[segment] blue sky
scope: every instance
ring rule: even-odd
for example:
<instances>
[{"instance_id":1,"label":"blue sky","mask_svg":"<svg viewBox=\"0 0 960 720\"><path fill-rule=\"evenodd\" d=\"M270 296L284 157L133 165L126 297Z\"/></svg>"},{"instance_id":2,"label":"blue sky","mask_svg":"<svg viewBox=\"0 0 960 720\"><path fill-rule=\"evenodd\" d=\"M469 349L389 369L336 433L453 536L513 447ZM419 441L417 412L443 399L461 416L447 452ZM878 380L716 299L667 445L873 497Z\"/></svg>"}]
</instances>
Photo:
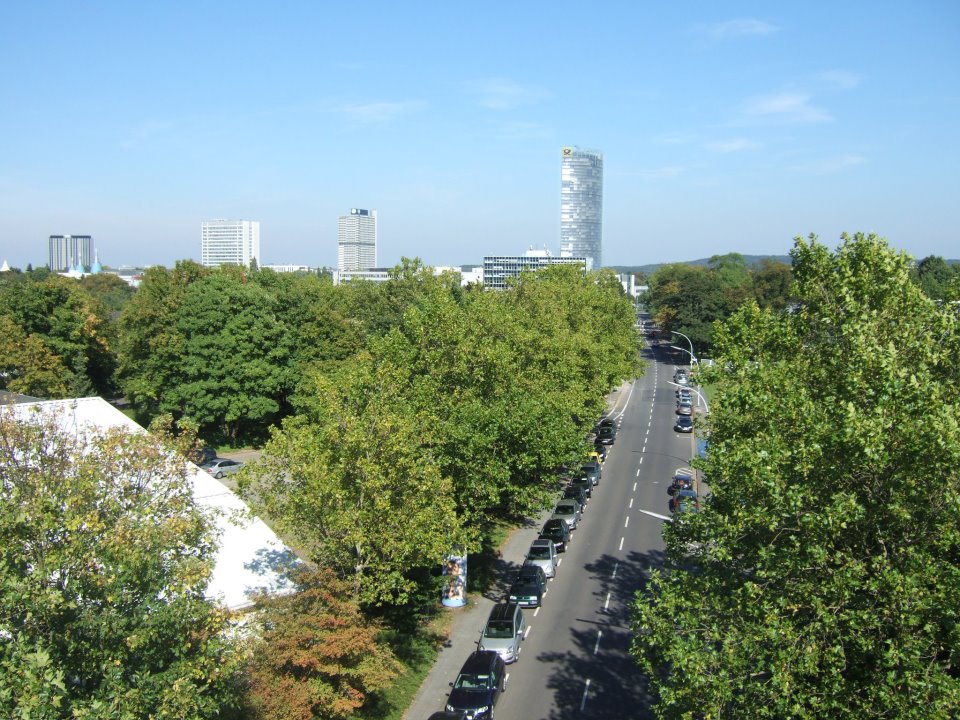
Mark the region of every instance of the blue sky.
<instances>
[{"instance_id":1,"label":"blue sky","mask_svg":"<svg viewBox=\"0 0 960 720\"><path fill-rule=\"evenodd\" d=\"M45 264L48 234L92 234L104 264L172 264L177 258L199 258L200 220L219 217L260 220L262 262L336 265L336 218L354 206L379 210L379 264L417 256L434 265L478 263L485 254L521 253L530 245L558 250L560 153L564 144L600 149L605 157L604 263L630 265L700 258L719 253L786 254L795 236L816 233L832 247L842 231L874 231L915 256L960 257L960 2L951 0L766 3L553 2L189 3L6 2L0 6L0 257L17 266Z\"/></svg>"}]
</instances>

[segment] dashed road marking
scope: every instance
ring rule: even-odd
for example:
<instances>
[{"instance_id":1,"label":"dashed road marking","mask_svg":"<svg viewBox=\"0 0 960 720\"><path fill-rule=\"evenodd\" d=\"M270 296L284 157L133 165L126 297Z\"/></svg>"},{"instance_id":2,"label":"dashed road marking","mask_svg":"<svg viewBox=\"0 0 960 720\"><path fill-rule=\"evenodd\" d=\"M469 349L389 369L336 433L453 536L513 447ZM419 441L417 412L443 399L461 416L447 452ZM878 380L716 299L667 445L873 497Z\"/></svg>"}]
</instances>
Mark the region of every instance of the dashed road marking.
<instances>
[{"instance_id":1,"label":"dashed road marking","mask_svg":"<svg viewBox=\"0 0 960 720\"><path fill-rule=\"evenodd\" d=\"M633 498L631 498L630 497L628 509L632 509L633 502Z\"/></svg>"},{"instance_id":2,"label":"dashed road marking","mask_svg":"<svg viewBox=\"0 0 960 720\"><path fill-rule=\"evenodd\" d=\"M621 550L623 549L624 539L622 536L621 539L619 546L619 550Z\"/></svg>"},{"instance_id":3,"label":"dashed road marking","mask_svg":"<svg viewBox=\"0 0 960 720\"><path fill-rule=\"evenodd\" d=\"M616 561L612 575L612 579L615 579L617 574L619 563L620 562Z\"/></svg>"},{"instance_id":4,"label":"dashed road marking","mask_svg":"<svg viewBox=\"0 0 960 720\"><path fill-rule=\"evenodd\" d=\"M625 523L624 525L625 529L628 525L629 523L629 517L628 515L625 519Z\"/></svg>"},{"instance_id":5,"label":"dashed road marking","mask_svg":"<svg viewBox=\"0 0 960 720\"><path fill-rule=\"evenodd\" d=\"M604 611L605 613L608 609L611 596L611 593L608 592L606 598L604 605Z\"/></svg>"},{"instance_id":6,"label":"dashed road marking","mask_svg":"<svg viewBox=\"0 0 960 720\"><path fill-rule=\"evenodd\" d=\"M602 631L598 630L598 634L596 642L594 652L594 656L598 653L601 637L602 639Z\"/></svg>"},{"instance_id":7,"label":"dashed road marking","mask_svg":"<svg viewBox=\"0 0 960 720\"><path fill-rule=\"evenodd\" d=\"M635 482L633 486L633 490L631 491L635 492L637 488L637 483Z\"/></svg>"},{"instance_id":8,"label":"dashed road marking","mask_svg":"<svg viewBox=\"0 0 960 720\"><path fill-rule=\"evenodd\" d=\"M580 706L581 713L584 710L590 686L590 679L586 679L585 685Z\"/></svg>"},{"instance_id":9,"label":"dashed road marking","mask_svg":"<svg viewBox=\"0 0 960 720\"><path fill-rule=\"evenodd\" d=\"M540 610L540 609L539 605L534 612L533 615L535 617L537 616Z\"/></svg>"},{"instance_id":10,"label":"dashed road marking","mask_svg":"<svg viewBox=\"0 0 960 720\"><path fill-rule=\"evenodd\" d=\"M524 633L524 638L525 640L528 636L532 628L532 625L528 625Z\"/></svg>"}]
</instances>

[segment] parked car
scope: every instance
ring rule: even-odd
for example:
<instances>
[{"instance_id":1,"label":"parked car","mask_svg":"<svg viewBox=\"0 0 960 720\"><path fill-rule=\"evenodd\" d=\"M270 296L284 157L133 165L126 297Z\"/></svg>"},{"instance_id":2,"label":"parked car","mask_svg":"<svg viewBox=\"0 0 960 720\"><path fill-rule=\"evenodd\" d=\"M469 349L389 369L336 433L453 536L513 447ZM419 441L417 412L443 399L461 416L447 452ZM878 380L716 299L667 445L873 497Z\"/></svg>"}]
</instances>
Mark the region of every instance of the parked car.
<instances>
[{"instance_id":1,"label":"parked car","mask_svg":"<svg viewBox=\"0 0 960 720\"><path fill-rule=\"evenodd\" d=\"M699 512L699 500L696 492L691 489L682 489L677 491L669 501L669 507L671 511L676 514L688 512Z\"/></svg>"},{"instance_id":2,"label":"parked car","mask_svg":"<svg viewBox=\"0 0 960 720\"><path fill-rule=\"evenodd\" d=\"M678 400L684 400L682 399L692 400L692 393L689 387L681 387L676 390L676 396Z\"/></svg>"},{"instance_id":3,"label":"parked car","mask_svg":"<svg viewBox=\"0 0 960 720\"><path fill-rule=\"evenodd\" d=\"M590 453L590 457L595 458L602 464L606 460L609 453L609 447L598 441L594 444L594 452Z\"/></svg>"},{"instance_id":4,"label":"parked car","mask_svg":"<svg viewBox=\"0 0 960 720\"><path fill-rule=\"evenodd\" d=\"M600 430L605 427L609 427L616 428L616 424L614 419L610 417L604 417L599 420L593 429L595 433L599 433Z\"/></svg>"},{"instance_id":5,"label":"parked car","mask_svg":"<svg viewBox=\"0 0 960 720\"><path fill-rule=\"evenodd\" d=\"M552 540L537 539L532 542L524 561L524 565L535 565L541 567L547 579L555 577L556 572L557 554L554 546Z\"/></svg>"},{"instance_id":6,"label":"parked car","mask_svg":"<svg viewBox=\"0 0 960 720\"><path fill-rule=\"evenodd\" d=\"M600 428L597 434L597 442L604 445L611 445L615 442L616 432L614 427L608 426Z\"/></svg>"},{"instance_id":7,"label":"parked car","mask_svg":"<svg viewBox=\"0 0 960 720\"><path fill-rule=\"evenodd\" d=\"M471 654L464 663L455 681L447 702L446 711L451 712L464 711L471 720L493 717L495 706L504 688L505 667L504 662L498 653L491 651L478 651Z\"/></svg>"},{"instance_id":8,"label":"parked car","mask_svg":"<svg viewBox=\"0 0 960 720\"><path fill-rule=\"evenodd\" d=\"M568 524L565 520L557 519L551 519L546 521L540 532L539 537L543 539L548 539L553 541L555 548L558 553L563 553L566 549L566 545L570 539L570 532Z\"/></svg>"},{"instance_id":9,"label":"parked car","mask_svg":"<svg viewBox=\"0 0 960 720\"><path fill-rule=\"evenodd\" d=\"M492 608L486 625L481 635L478 649L497 652L505 663L511 663L518 659L520 651L520 645L526 625L522 609L515 603L499 603Z\"/></svg>"},{"instance_id":10,"label":"parked car","mask_svg":"<svg viewBox=\"0 0 960 720\"><path fill-rule=\"evenodd\" d=\"M546 588L546 578L542 569L535 565L523 565L519 570L509 590L508 597L509 602L525 607L540 607Z\"/></svg>"},{"instance_id":11,"label":"parked car","mask_svg":"<svg viewBox=\"0 0 960 720\"><path fill-rule=\"evenodd\" d=\"M673 476L671 484L668 488L668 494L675 495L679 490L688 489L693 489L694 483L694 478L690 475L679 473Z\"/></svg>"},{"instance_id":12,"label":"parked car","mask_svg":"<svg viewBox=\"0 0 960 720\"><path fill-rule=\"evenodd\" d=\"M675 431L683 433L693 433L693 419L689 416L678 416L674 428Z\"/></svg>"},{"instance_id":13,"label":"parked car","mask_svg":"<svg viewBox=\"0 0 960 720\"><path fill-rule=\"evenodd\" d=\"M693 411L692 406L692 402L689 400L680 400L677 405L676 413L679 415L692 415Z\"/></svg>"},{"instance_id":14,"label":"parked car","mask_svg":"<svg viewBox=\"0 0 960 720\"><path fill-rule=\"evenodd\" d=\"M598 485L601 477L601 466L599 462L595 460L591 460L581 465L581 471L584 476L590 479L591 483L595 486Z\"/></svg>"},{"instance_id":15,"label":"parked car","mask_svg":"<svg viewBox=\"0 0 960 720\"><path fill-rule=\"evenodd\" d=\"M566 500L574 500L580 504L581 510L581 514L586 504L588 499L585 491L583 487L570 484L565 487L562 494L561 499Z\"/></svg>"},{"instance_id":16,"label":"parked car","mask_svg":"<svg viewBox=\"0 0 960 720\"><path fill-rule=\"evenodd\" d=\"M593 484L589 477L582 475L570 481L568 487L578 487L582 488L588 501L592 496ZM585 503L581 503L582 506Z\"/></svg>"},{"instance_id":17,"label":"parked car","mask_svg":"<svg viewBox=\"0 0 960 720\"><path fill-rule=\"evenodd\" d=\"M566 521L571 531L575 530L581 514L581 509L580 504L575 500L565 499L558 502L550 519L561 519Z\"/></svg>"},{"instance_id":18,"label":"parked car","mask_svg":"<svg viewBox=\"0 0 960 720\"><path fill-rule=\"evenodd\" d=\"M429 717L428 720L468 720L466 713L461 711L452 712L444 711L433 712Z\"/></svg>"},{"instance_id":19,"label":"parked car","mask_svg":"<svg viewBox=\"0 0 960 720\"><path fill-rule=\"evenodd\" d=\"M222 478L226 475L236 473L242 467L242 463L234 460L220 458L208 461L199 467L218 479Z\"/></svg>"}]
</instances>

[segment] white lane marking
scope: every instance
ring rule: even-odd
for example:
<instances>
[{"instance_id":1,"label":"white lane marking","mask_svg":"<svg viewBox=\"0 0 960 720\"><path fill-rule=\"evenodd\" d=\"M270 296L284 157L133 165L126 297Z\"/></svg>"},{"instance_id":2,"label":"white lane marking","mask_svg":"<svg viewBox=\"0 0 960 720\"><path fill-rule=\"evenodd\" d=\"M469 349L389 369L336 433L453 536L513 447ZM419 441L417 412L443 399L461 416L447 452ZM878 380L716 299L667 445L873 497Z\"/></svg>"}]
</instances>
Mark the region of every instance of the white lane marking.
<instances>
[{"instance_id":1,"label":"white lane marking","mask_svg":"<svg viewBox=\"0 0 960 720\"><path fill-rule=\"evenodd\" d=\"M622 536L619 547L619 551L623 549L624 539Z\"/></svg>"},{"instance_id":2,"label":"white lane marking","mask_svg":"<svg viewBox=\"0 0 960 720\"><path fill-rule=\"evenodd\" d=\"M558 566L562 563L562 559L564 558L558 558L556 564Z\"/></svg>"},{"instance_id":3,"label":"white lane marking","mask_svg":"<svg viewBox=\"0 0 960 720\"><path fill-rule=\"evenodd\" d=\"M625 529L628 525L629 523L629 517L628 515L625 519L625 523L624 525Z\"/></svg>"},{"instance_id":4,"label":"white lane marking","mask_svg":"<svg viewBox=\"0 0 960 720\"><path fill-rule=\"evenodd\" d=\"M650 430L649 426L646 432L647 436L648 434L649 436Z\"/></svg>"},{"instance_id":5,"label":"white lane marking","mask_svg":"<svg viewBox=\"0 0 960 720\"><path fill-rule=\"evenodd\" d=\"M540 610L540 609L539 605L534 612L532 617L536 617L538 614Z\"/></svg>"},{"instance_id":6,"label":"white lane marking","mask_svg":"<svg viewBox=\"0 0 960 720\"><path fill-rule=\"evenodd\" d=\"M586 679L585 685L582 697L580 708L581 713L584 710L586 701L590 686L590 679Z\"/></svg>"},{"instance_id":7,"label":"white lane marking","mask_svg":"<svg viewBox=\"0 0 960 720\"><path fill-rule=\"evenodd\" d=\"M532 625L528 625L524 633L524 638L525 640L528 636L532 628Z\"/></svg>"},{"instance_id":8,"label":"white lane marking","mask_svg":"<svg viewBox=\"0 0 960 720\"><path fill-rule=\"evenodd\" d=\"M608 609L609 604L611 596L611 593L608 592L605 602L604 607L604 608L605 613Z\"/></svg>"},{"instance_id":9,"label":"white lane marking","mask_svg":"<svg viewBox=\"0 0 960 720\"><path fill-rule=\"evenodd\" d=\"M509 681L510 673L506 673L505 677L504 678L504 682L506 685Z\"/></svg>"},{"instance_id":10,"label":"white lane marking","mask_svg":"<svg viewBox=\"0 0 960 720\"><path fill-rule=\"evenodd\" d=\"M630 498L628 509L632 509L633 502L633 498Z\"/></svg>"},{"instance_id":11,"label":"white lane marking","mask_svg":"<svg viewBox=\"0 0 960 720\"><path fill-rule=\"evenodd\" d=\"M639 477L640 472L640 468L638 468L636 472L636 477ZM641 464L642 462L642 457L641 459Z\"/></svg>"},{"instance_id":12,"label":"white lane marking","mask_svg":"<svg viewBox=\"0 0 960 720\"><path fill-rule=\"evenodd\" d=\"M615 579L617 574L619 563L620 562L616 561L612 575L612 579Z\"/></svg>"},{"instance_id":13,"label":"white lane marking","mask_svg":"<svg viewBox=\"0 0 960 720\"><path fill-rule=\"evenodd\" d=\"M648 429L652 424L652 419L648 421Z\"/></svg>"},{"instance_id":14,"label":"white lane marking","mask_svg":"<svg viewBox=\"0 0 960 720\"><path fill-rule=\"evenodd\" d=\"M600 642L602 635L602 631L598 630L598 634L595 646L594 652L595 656L598 653Z\"/></svg>"},{"instance_id":15,"label":"white lane marking","mask_svg":"<svg viewBox=\"0 0 960 720\"><path fill-rule=\"evenodd\" d=\"M638 511L645 514L665 521L672 522L673 518L669 516L662 515L648 510L639 509Z\"/></svg>"},{"instance_id":16,"label":"white lane marking","mask_svg":"<svg viewBox=\"0 0 960 720\"><path fill-rule=\"evenodd\" d=\"M549 587L547 587L544 591L543 593L543 597L545 597L548 593L549 591Z\"/></svg>"}]
</instances>

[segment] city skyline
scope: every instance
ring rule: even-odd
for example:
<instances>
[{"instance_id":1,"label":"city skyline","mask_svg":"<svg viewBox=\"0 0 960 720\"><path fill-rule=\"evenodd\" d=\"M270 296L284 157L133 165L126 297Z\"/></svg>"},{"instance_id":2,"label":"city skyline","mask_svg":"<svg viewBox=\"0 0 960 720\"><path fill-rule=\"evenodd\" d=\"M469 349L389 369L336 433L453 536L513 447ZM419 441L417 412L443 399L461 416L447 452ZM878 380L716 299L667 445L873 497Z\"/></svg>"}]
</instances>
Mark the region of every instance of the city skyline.
<instances>
[{"instance_id":1,"label":"city skyline","mask_svg":"<svg viewBox=\"0 0 960 720\"><path fill-rule=\"evenodd\" d=\"M0 87L5 112L0 116L0 257L16 267L44 264L48 236L73 227L96 237L101 261L112 266L164 264L198 256L196 224L209 217L257 217L263 225L263 263L337 266L336 218L360 198L390 220L378 237L379 265L394 266L406 255L433 265L480 262L485 255L514 254L530 246L560 249L559 149L569 145L602 148L604 155L603 264L636 265L701 258L715 254L784 255L797 235L817 234L834 247L841 232L876 232L914 256L958 257L960 100L955 80L960 70L960 4L857 1L777 6L747 2L721 7L702 1L657 8L565 2L474 7L377 3L361 9L298 3L278 8L230 5L6 4L0 8L0 60L10 69ZM365 32L355 37L321 29L353 26L362 20ZM85 37L83 53L74 51L77 36Z\"/></svg>"}]
</instances>

